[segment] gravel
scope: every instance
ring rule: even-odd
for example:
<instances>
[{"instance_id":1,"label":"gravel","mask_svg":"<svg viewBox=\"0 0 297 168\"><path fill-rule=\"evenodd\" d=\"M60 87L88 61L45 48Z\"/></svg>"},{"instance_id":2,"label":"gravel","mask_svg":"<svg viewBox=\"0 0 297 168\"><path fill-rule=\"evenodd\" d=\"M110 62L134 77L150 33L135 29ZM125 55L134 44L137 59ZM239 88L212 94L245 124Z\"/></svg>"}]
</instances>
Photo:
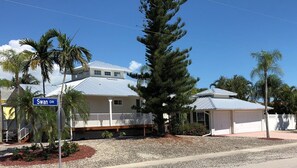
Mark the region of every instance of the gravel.
<instances>
[{"instance_id":1,"label":"gravel","mask_svg":"<svg viewBox=\"0 0 297 168\"><path fill-rule=\"evenodd\" d=\"M91 146L98 151L90 158L89 158L63 163L63 167L75 168L78 167L98 167L118 165L145 161L179 157L226 151L272 145L295 142L297 141L283 140L264 140L253 138L227 137L197 137L184 136L180 137L152 138L140 138L118 139L107 139L91 140L77 141L79 144ZM230 167L225 165L230 160L236 158L234 163L244 163L246 157L244 153L243 155L221 157L210 159L200 160L196 163L195 161L179 163L182 165L176 165L173 167L193 167L190 165L202 165L210 164L217 167ZM57 165L37 165L31 167L52 167ZM254 155L252 160L256 160L259 155ZM163 165L160 167L171 167L174 165ZM6 147L1 146L0 150L2 150ZM217 166L222 165L224 166Z\"/></svg>"}]
</instances>

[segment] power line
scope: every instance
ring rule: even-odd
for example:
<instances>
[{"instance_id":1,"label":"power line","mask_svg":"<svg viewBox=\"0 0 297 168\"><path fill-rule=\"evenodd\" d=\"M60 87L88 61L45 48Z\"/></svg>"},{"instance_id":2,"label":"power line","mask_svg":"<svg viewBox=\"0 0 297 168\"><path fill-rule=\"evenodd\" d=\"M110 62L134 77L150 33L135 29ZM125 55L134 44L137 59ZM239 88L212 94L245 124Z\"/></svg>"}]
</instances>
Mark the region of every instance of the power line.
<instances>
[{"instance_id":1,"label":"power line","mask_svg":"<svg viewBox=\"0 0 297 168\"><path fill-rule=\"evenodd\" d=\"M263 13L255 11L249 9L243 8L236 6L228 4L221 2L219 2L215 0L207 0L207 1L220 5L228 7L239 10L254 14L259 15L270 18L282 21L293 24L297 25L297 21L295 21L279 17L271 15L270 15Z\"/></svg>"},{"instance_id":2,"label":"power line","mask_svg":"<svg viewBox=\"0 0 297 168\"><path fill-rule=\"evenodd\" d=\"M29 4L19 2L11 0L3 0L10 3L13 3L19 5L33 8L50 12L66 15L82 19L92 21L98 22L115 26L129 29L136 30L141 30L143 29L133 27L131 26L120 24L108 21L95 18L93 18L85 16L75 14L61 11L53 9L47 8L42 7Z\"/></svg>"}]
</instances>

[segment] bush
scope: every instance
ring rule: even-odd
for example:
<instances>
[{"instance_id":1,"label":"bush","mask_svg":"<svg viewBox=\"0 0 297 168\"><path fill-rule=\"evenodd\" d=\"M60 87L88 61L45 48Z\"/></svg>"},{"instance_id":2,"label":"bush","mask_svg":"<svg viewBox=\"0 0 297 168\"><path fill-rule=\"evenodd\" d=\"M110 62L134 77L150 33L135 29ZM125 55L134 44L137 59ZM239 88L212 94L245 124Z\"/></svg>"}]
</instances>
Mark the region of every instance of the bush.
<instances>
[{"instance_id":1,"label":"bush","mask_svg":"<svg viewBox=\"0 0 297 168\"><path fill-rule=\"evenodd\" d=\"M122 137L126 136L126 133L124 132L120 132L119 136Z\"/></svg>"},{"instance_id":2,"label":"bush","mask_svg":"<svg viewBox=\"0 0 297 168\"><path fill-rule=\"evenodd\" d=\"M113 137L113 133L108 131L104 131L101 135L102 138L112 138Z\"/></svg>"},{"instance_id":3,"label":"bush","mask_svg":"<svg viewBox=\"0 0 297 168\"><path fill-rule=\"evenodd\" d=\"M22 159L22 155L18 152L20 152L20 150L16 148L14 149L13 150L11 160L17 160Z\"/></svg>"},{"instance_id":4,"label":"bush","mask_svg":"<svg viewBox=\"0 0 297 168\"><path fill-rule=\"evenodd\" d=\"M207 131L206 127L202 124L196 123L191 123L193 124L188 124L180 125L179 128L179 134L186 135L194 135L199 136L203 135L207 133Z\"/></svg>"},{"instance_id":5,"label":"bush","mask_svg":"<svg viewBox=\"0 0 297 168\"><path fill-rule=\"evenodd\" d=\"M39 145L35 143L36 144L32 144L30 148L31 150L36 151L34 150L39 150L40 149Z\"/></svg>"},{"instance_id":6,"label":"bush","mask_svg":"<svg viewBox=\"0 0 297 168\"><path fill-rule=\"evenodd\" d=\"M70 143L66 141L65 141L63 145L62 144L62 149L63 157L65 157L69 156L69 155L74 153L78 151L79 151L79 145L76 143L70 142Z\"/></svg>"}]
</instances>

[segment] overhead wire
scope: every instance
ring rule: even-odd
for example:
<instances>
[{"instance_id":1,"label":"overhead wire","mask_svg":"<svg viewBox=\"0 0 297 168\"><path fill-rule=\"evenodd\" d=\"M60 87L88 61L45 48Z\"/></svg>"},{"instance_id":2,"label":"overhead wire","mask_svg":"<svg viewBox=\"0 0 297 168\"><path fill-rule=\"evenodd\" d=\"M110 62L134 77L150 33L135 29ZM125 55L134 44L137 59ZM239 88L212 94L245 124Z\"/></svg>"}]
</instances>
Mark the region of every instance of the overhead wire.
<instances>
[{"instance_id":1,"label":"overhead wire","mask_svg":"<svg viewBox=\"0 0 297 168\"><path fill-rule=\"evenodd\" d=\"M293 24L297 25L297 21L295 21L287 19L284 18L271 15L270 15L263 13L248 9L240 7L225 3L214 0L207 0L207 1L220 5L228 7L239 10L254 14L259 15L270 18L275 19L281 21L282 21Z\"/></svg>"}]
</instances>

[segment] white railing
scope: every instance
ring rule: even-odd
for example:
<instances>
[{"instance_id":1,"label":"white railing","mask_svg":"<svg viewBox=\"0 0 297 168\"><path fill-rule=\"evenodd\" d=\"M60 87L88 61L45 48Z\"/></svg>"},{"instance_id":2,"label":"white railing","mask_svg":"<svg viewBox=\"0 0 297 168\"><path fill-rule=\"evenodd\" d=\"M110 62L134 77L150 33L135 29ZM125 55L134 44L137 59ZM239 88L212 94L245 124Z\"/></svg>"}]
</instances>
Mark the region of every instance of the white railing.
<instances>
[{"instance_id":1,"label":"white railing","mask_svg":"<svg viewBox=\"0 0 297 168\"><path fill-rule=\"evenodd\" d=\"M152 124L152 114L136 113L113 113L112 116L112 126L118 126L133 125L137 125ZM74 121L73 122L73 126L74 128L81 127L95 127L106 126L110 126L110 118L109 113L90 113L89 117L86 123L76 114L76 118L78 118Z\"/></svg>"},{"instance_id":2,"label":"white railing","mask_svg":"<svg viewBox=\"0 0 297 168\"><path fill-rule=\"evenodd\" d=\"M29 135L30 132L28 131L30 131L28 127L29 126L24 126L26 127L21 128L18 133L19 135L19 140L25 139L24 138L28 135Z\"/></svg>"}]
</instances>

